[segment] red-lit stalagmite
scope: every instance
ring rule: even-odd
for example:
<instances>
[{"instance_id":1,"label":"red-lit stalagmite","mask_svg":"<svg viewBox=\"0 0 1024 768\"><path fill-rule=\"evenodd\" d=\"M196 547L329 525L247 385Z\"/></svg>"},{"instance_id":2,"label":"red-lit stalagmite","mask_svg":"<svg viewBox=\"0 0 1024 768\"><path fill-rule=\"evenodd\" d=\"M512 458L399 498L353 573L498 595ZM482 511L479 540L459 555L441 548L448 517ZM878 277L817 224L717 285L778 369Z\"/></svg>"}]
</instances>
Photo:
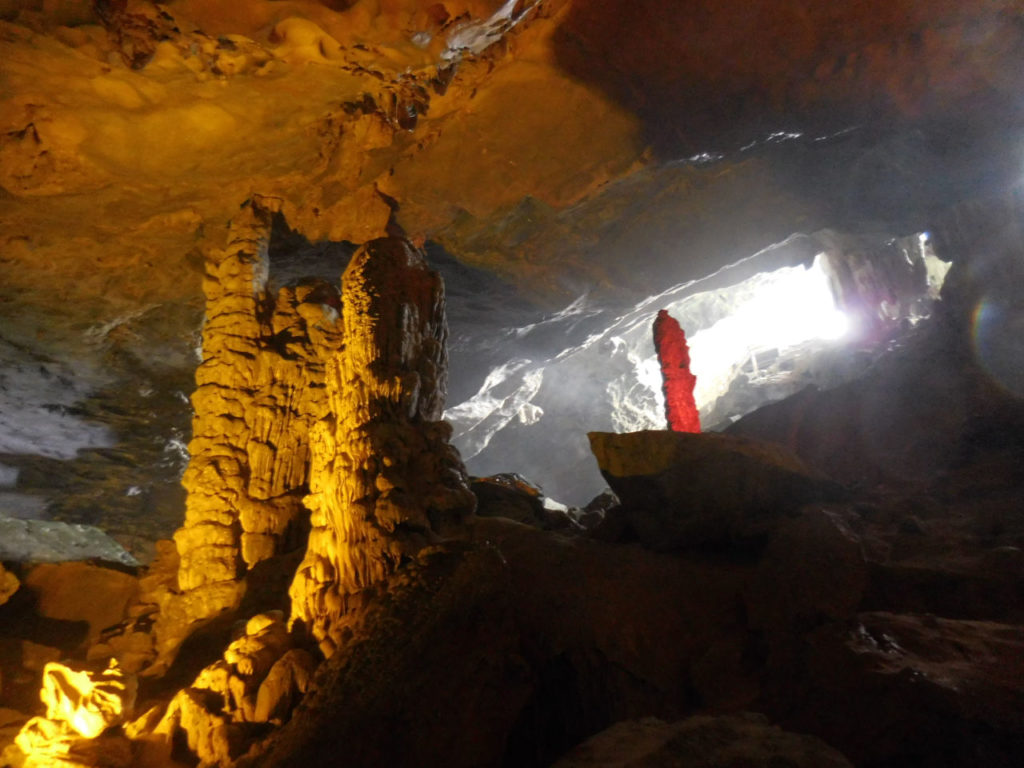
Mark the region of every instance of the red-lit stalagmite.
<instances>
[{"instance_id":1,"label":"red-lit stalagmite","mask_svg":"<svg viewBox=\"0 0 1024 768\"><path fill-rule=\"evenodd\" d=\"M653 328L655 346L658 356L663 378L663 387L667 420L670 429L674 431L699 433L701 429L699 415L695 402L693 393L697 377L690 371L690 356L685 334L678 322L665 310L660 310L655 320Z\"/></svg>"}]
</instances>

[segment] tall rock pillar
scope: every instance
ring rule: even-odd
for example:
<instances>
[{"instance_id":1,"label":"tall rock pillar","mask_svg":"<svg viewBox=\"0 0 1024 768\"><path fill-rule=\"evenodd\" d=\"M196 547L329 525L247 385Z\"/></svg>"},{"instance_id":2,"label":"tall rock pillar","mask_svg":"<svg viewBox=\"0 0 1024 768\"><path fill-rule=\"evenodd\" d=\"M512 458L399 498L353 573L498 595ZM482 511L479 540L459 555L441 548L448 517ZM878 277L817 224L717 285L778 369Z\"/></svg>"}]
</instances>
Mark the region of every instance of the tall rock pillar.
<instances>
[{"instance_id":1,"label":"tall rock pillar","mask_svg":"<svg viewBox=\"0 0 1024 768\"><path fill-rule=\"evenodd\" d=\"M269 212L248 204L230 224L227 247L207 253L203 288L206 298L206 318L202 335L202 362L197 369L192 439L189 445L190 461L182 480L187 492L185 521L174 537L180 559L177 587L189 598L186 610L190 619L204 618L235 604L238 598L239 578L242 572L240 515L247 499L249 426L247 418L256 387L260 341L260 305L266 302L267 252L270 224Z\"/></svg>"},{"instance_id":2,"label":"tall rock pillar","mask_svg":"<svg viewBox=\"0 0 1024 768\"><path fill-rule=\"evenodd\" d=\"M356 253L342 279L343 349L327 363L326 386L330 413L311 429L310 495L306 499L312 525L306 556L291 586L292 622L302 622L328 657L337 646L345 613L354 595L390 575L400 564L437 539L437 533L473 511L475 500L468 488L460 457L449 444L451 428L442 420L447 368L445 304L442 280L407 241L399 238L384 238L367 243Z\"/></svg>"},{"instance_id":3,"label":"tall rock pillar","mask_svg":"<svg viewBox=\"0 0 1024 768\"><path fill-rule=\"evenodd\" d=\"M326 362L332 360L341 344L337 289L319 280L281 288L276 297L267 294L268 251L274 209L258 197L245 205L231 223L226 247L208 252L203 287L206 298L206 317L202 338L202 361L197 370L190 461L182 480L187 492L185 521L174 536L179 562L175 587L162 606L157 628L157 655L166 665L194 624L238 606L245 588L244 576L254 564L301 546L309 518L302 501L308 491L310 426L324 417L329 407L324 383Z\"/></svg>"}]
</instances>

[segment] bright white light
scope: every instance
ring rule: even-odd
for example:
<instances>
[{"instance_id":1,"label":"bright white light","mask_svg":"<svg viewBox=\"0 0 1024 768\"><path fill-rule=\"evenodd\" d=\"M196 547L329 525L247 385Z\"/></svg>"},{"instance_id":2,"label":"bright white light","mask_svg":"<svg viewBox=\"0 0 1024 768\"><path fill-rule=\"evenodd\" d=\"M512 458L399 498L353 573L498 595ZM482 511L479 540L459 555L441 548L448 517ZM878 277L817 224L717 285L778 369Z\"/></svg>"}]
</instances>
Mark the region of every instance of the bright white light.
<instances>
[{"instance_id":1,"label":"bright white light","mask_svg":"<svg viewBox=\"0 0 1024 768\"><path fill-rule=\"evenodd\" d=\"M845 335L849 328L848 318L836 308L827 277L816 260L810 269L802 266L778 270L728 316L712 326L693 335L690 339L692 370L697 377L695 399L699 408L712 402L724 393L740 369L753 357L755 362L757 354L773 350L784 350L814 339L835 340Z\"/></svg>"}]
</instances>

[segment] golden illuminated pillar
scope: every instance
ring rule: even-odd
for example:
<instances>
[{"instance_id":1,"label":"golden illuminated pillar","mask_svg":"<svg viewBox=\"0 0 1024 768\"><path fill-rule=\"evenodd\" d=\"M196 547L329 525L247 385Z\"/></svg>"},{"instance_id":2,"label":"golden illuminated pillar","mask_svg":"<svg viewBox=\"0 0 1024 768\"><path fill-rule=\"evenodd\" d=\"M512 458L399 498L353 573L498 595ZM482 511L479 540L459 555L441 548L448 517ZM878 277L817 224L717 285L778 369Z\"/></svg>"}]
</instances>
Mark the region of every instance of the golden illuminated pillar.
<instances>
[{"instance_id":1,"label":"golden illuminated pillar","mask_svg":"<svg viewBox=\"0 0 1024 768\"><path fill-rule=\"evenodd\" d=\"M466 484L465 473L457 452L449 445L450 427L442 421L447 365L444 293L441 277L429 269L421 254L402 238L384 238L367 243L356 254L342 278L343 349L327 364L326 383L330 413L311 430L310 494L306 500L313 524L306 555L291 586L292 622L302 622L328 656L337 645L341 622L353 595L390 575L402 561L438 539L438 532L473 511L475 501Z\"/></svg>"},{"instance_id":2,"label":"golden illuminated pillar","mask_svg":"<svg viewBox=\"0 0 1024 768\"><path fill-rule=\"evenodd\" d=\"M238 606L244 587L244 574L256 563L302 545L308 514L303 505L309 472L309 428L328 411L323 369L341 344L337 290L319 280L282 288L275 298L267 293L268 249L274 209L258 197L246 204L230 224L227 246L207 253L203 289L207 300L202 340L202 361L197 368L192 440L189 445L190 461L182 481L187 491L185 521L174 536L179 560L176 589L163 604L157 627L157 653L167 663L193 624Z\"/></svg>"}]
</instances>

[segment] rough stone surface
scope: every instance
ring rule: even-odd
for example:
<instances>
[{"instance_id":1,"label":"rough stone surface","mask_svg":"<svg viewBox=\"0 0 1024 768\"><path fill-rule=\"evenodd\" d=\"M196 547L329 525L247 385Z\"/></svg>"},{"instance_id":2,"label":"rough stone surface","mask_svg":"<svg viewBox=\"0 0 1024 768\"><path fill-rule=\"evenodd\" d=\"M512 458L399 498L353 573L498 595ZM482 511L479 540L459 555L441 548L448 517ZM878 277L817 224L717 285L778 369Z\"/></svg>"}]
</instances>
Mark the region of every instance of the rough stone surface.
<instances>
[{"instance_id":1,"label":"rough stone surface","mask_svg":"<svg viewBox=\"0 0 1024 768\"><path fill-rule=\"evenodd\" d=\"M761 559L747 599L748 616L752 627L771 631L782 627L787 633L795 626L811 627L827 621L839 620L853 614L861 604L868 581L868 566L861 540L841 514L813 505L804 508L797 516L782 523L769 542Z\"/></svg>"},{"instance_id":2,"label":"rough stone surface","mask_svg":"<svg viewBox=\"0 0 1024 768\"><path fill-rule=\"evenodd\" d=\"M85 622L88 626L84 643L91 643L98 639L102 631L120 622L128 606L138 596L139 580L134 574L81 562L65 563L37 565L25 574L22 585L34 597L34 611L39 617L64 622Z\"/></svg>"},{"instance_id":3,"label":"rough stone surface","mask_svg":"<svg viewBox=\"0 0 1024 768\"><path fill-rule=\"evenodd\" d=\"M513 474L503 474L484 478L473 478L470 487L477 500L476 515L485 517L498 516L526 524L543 526L547 522L545 512L543 496L541 490L519 475Z\"/></svg>"},{"instance_id":4,"label":"rough stone surface","mask_svg":"<svg viewBox=\"0 0 1024 768\"><path fill-rule=\"evenodd\" d=\"M108 729L118 726L132 714L137 692L137 682L134 676L126 674L114 665L99 673L75 670L59 663L49 663L44 670L41 697L46 709L46 716L34 717L23 726L14 741L19 753L9 756L27 768L86 768L90 766L101 768L127 768L131 763L131 753L127 741L117 735L99 739Z\"/></svg>"},{"instance_id":5,"label":"rough stone surface","mask_svg":"<svg viewBox=\"0 0 1024 768\"><path fill-rule=\"evenodd\" d=\"M20 581L15 574L7 570L0 563L0 605L7 602L10 598L20 588Z\"/></svg>"},{"instance_id":6,"label":"rough stone surface","mask_svg":"<svg viewBox=\"0 0 1024 768\"><path fill-rule=\"evenodd\" d=\"M119 544L98 528L88 525L45 520L28 520L0 517L0 559L10 562L64 562L91 558L131 566L138 566L137 560Z\"/></svg>"},{"instance_id":7,"label":"rough stone surface","mask_svg":"<svg viewBox=\"0 0 1024 768\"><path fill-rule=\"evenodd\" d=\"M190 461L182 482L187 491L185 523L175 534L179 563L173 604L164 604L158 631L158 651L164 658L173 653L192 624L239 606L245 573L259 563L298 546L309 515L301 503L309 479L310 425L325 415L324 367L340 343L336 291L315 281L282 288L276 298L269 295L266 282L273 201L256 199L246 204L230 225L227 248L208 251L204 284L207 306L202 345L203 360L197 370L192 440L189 444Z\"/></svg>"},{"instance_id":8,"label":"rough stone surface","mask_svg":"<svg viewBox=\"0 0 1024 768\"><path fill-rule=\"evenodd\" d=\"M386 577L403 561L437 538L437 533L471 513L475 505L458 454L448 443L451 428L441 420L447 380L446 325L442 282L406 240L391 238L373 241L356 252L342 279L344 346L328 365L326 387L330 417L319 421L311 433L310 493L305 502L311 511L312 528L305 558L292 585L293 621L302 622L328 656L338 643L339 623L350 596Z\"/></svg>"},{"instance_id":9,"label":"rough stone surface","mask_svg":"<svg viewBox=\"0 0 1024 768\"><path fill-rule=\"evenodd\" d=\"M109 727L122 723L133 714L138 684L134 677L125 673L114 665L99 674L73 670L59 663L51 663L43 670L43 683L41 698L46 708L46 719L67 722L81 736L88 739L95 738Z\"/></svg>"},{"instance_id":10,"label":"rough stone surface","mask_svg":"<svg viewBox=\"0 0 1024 768\"><path fill-rule=\"evenodd\" d=\"M689 768L719 768L723 766L742 766L746 768L775 768L783 765L795 768L852 768L852 764L841 754L815 737L790 733L770 724L764 716L748 713L716 717L702 716L670 724L653 718L618 723L580 745L554 764L553 768L635 768L659 766L685 766Z\"/></svg>"},{"instance_id":11,"label":"rough stone surface","mask_svg":"<svg viewBox=\"0 0 1024 768\"><path fill-rule=\"evenodd\" d=\"M239 637L230 643L219 660L202 670L191 684L176 693L168 704L145 713L125 730L141 754L156 764L169 760L177 739L187 745L188 750L201 765L230 766L245 751L261 731L255 724L272 722L279 724L287 720L292 708L308 688L314 665L312 657L304 651L295 649L282 613L257 614L247 621Z\"/></svg>"},{"instance_id":12,"label":"rough stone surface","mask_svg":"<svg viewBox=\"0 0 1024 768\"><path fill-rule=\"evenodd\" d=\"M13 764L31 768L132 768L133 758L129 742L119 735L103 736L93 739L84 739L66 722L34 717L19 733L15 741L16 753L6 752Z\"/></svg>"},{"instance_id":13,"label":"rough stone surface","mask_svg":"<svg viewBox=\"0 0 1024 768\"><path fill-rule=\"evenodd\" d=\"M645 545L658 549L719 545L738 540L762 538L778 526L785 515L812 501L842 498L846 495L842 487L811 469L786 450L770 443L713 433L696 434L668 431L648 431L623 434L591 432L588 437L602 473L622 502L619 512L632 532Z\"/></svg>"},{"instance_id":14,"label":"rough stone surface","mask_svg":"<svg viewBox=\"0 0 1024 768\"><path fill-rule=\"evenodd\" d=\"M950 201L1000 192L1015 185L1020 117L1021 30L1016 2L851 2L787 9L702 0L691 9L665 0L529 1L506 8L494 36L479 30L503 2L240 2L235 13L189 0L103 4L7 0L3 6L0 124L0 237L5 257L3 358L33 361L20 374L39 384L27 399L6 397L0 422L17 427L24 478L78 523L98 514L125 536L138 535L132 519L145 509L148 529L138 549L177 527L177 460L144 429L156 413L187 432L184 403L202 297L197 243L235 215L238 203L255 193L279 198L289 224L310 241L364 242L385 234L392 213L413 239L440 242L463 263L488 266L552 309L587 290L636 298L703 275L800 231L884 229L891 237L917 231ZM468 37L493 44L470 55L448 45ZM65 434L84 437L80 456L59 438ZM72 454L67 463L40 461L55 450ZM56 471L64 482L58 495L48 481ZM54 385L69 370L72 387Z\"/></svg>"},{"instance_id":15,"label":"rough stone surface","mask_svg":"<svg viewBox=\"0 0 1024 768\"><path fill-rule=\"evenodd\" d=\"M499 554L486 550L464 553L453 551L426 553L420 562L397 572L382 588L378 599L350 625L351 640L338 648L318 677L317 690L270 743L267 755L254 763L261 766L410 765L482 766L499 764L508 727L530 692L529 673L519 657L518 633L510 614L507 576ZM424 701L433 714L422 718Z\"/></svg>"},{"instance_id":16,"label":"rough stone surface","mask_svg":"<svg viewBox=\"0 0 1024 768\"><path fill-rule=\"evenodd\" d=\"M918 762L937 766L970 765L1012 766L1024 752L1024 727L1019 716L1024 698L1024 632L1020 625L951 620L933 616L868 613L820 629L807 638L808 647L799 673L792 667L777 674L791 674L790 680L774 679L766 692L769 711L786 712L782 724L800 731L813 724L814 732L844 752L856 765L877 766Z\"/></svg>"}]
</instances>

